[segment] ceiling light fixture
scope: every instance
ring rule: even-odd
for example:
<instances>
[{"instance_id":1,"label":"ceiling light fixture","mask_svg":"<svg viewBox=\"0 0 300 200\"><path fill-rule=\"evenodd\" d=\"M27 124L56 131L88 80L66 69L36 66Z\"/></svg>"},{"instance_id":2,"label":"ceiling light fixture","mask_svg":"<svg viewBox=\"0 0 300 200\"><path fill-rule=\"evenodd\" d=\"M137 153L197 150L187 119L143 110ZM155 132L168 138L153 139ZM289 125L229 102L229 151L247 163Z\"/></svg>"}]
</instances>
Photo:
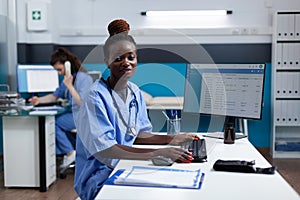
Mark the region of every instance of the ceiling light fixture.
<instances>
[{"instance_id":1,"label":"ceiling light fixture","mask_svg":"<svg viewBox=\"0 0 300 200\"><path fill-rule=\"evenodd\" d=\"M225 15L232 14L232 11L230 10L182 10L180 11L145 11L141 12L141 15L144 16L205 16L209 15L213 16L218 15Z\"/></svg>"}]
</instances>

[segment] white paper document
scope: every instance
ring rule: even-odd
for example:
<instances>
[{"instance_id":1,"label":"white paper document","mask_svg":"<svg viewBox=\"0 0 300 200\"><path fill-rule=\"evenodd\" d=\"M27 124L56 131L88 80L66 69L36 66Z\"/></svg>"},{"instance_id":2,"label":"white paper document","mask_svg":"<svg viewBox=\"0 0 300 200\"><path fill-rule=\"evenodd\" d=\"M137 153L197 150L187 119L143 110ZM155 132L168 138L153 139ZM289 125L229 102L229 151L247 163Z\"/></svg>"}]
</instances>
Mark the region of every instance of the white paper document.
<instances>
[{"instance_id":1,"label":"white paper document","mask_svg":"<svg viewBox=\"0 0 300 200\"><path fill-rule=\"evenodd\" d=\"M29 112L29 115L53 115L57 114L57 111L55 110L37 110Z\"/></svg>"},{"instance_id":2,"label":"white paper document","mask_svg":"<svg viewBox=\"0 0 300 200\"><path fill-rule=\"evenodd\" d=\"M200 169L196 170L187 170L168 168L146 167L136 166L132 166L131 170L125 171L114 180L114 184L134 185L139 186L148 186L163 187L182 188L186 188L195 189L199 188L203 180L204 174L200 172Z\"/></svg>"},{"instance_id":3,"label":"white paper document","mask_svg":"<svg viewBox=\"0 0 300 200\"><path fill-rule=\"evenodd\" d=\"M33 107L33 110L42 111L58 110L60 110L65 109L63 107L54 105L55 106L43 106Z\"/></svg>"}]
</instances>

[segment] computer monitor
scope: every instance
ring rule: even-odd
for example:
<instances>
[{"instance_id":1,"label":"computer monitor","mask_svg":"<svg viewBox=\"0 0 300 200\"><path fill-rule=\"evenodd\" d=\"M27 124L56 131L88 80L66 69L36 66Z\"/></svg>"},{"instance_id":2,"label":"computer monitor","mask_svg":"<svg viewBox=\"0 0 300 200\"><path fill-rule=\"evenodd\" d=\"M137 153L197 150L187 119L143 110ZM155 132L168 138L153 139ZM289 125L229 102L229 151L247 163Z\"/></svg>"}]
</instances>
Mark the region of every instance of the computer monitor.
<instances>
[{"instance_id":1,"label":"computer monitor","mask_svg":"<svg viewBox=\"0 0 300 200\"><path fill-rule=\"evenodd\" d=\"M184 101L183 112L198 113L208 115L225 116L225 125L232 123L235 125L236 118L249 119L254 119L259 120L262 116L262 109L264 85L265 68L265 64L188 64L187 66L185 86Z\"/></svg>"},{"instance_id":2,"label":"computer monitor","mask_svg":"<svg viewBox=\"0 0 300 200\"><path fill-rule=\"evenodd\" d=\"M57 71L50 65L28 65L18 64L17 67L18 92L23 93L27 93L48 92L54 92L59 85L59 79Z\"/></svg>"}]
</instances>

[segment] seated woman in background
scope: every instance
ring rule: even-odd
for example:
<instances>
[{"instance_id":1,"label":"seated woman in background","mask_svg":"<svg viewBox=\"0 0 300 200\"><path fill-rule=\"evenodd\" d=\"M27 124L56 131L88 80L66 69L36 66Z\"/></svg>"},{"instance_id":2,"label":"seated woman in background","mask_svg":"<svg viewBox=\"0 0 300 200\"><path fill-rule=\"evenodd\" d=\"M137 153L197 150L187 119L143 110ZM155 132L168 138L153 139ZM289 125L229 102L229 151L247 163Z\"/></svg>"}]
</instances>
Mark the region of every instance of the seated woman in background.
<instances>
[{"instance_id":1,"label":"seated woman in background","mask_svg":"<svg viewBox=\"0 0 300 200\"><path fill-rule=\"evenodd\" d=\"M106 41L104 47L104 54L105 62L110 71L110 76L106 79L94 82L79 112L74 113L74 117L77 129L77 146L76 165L74 185L76 191L81 199L94 199L110 174L120 159L147 160L158 156L162 156L170 158L174 161L183 162L188 162L193 159L190 153L183 149L169 146L161 149L132 147L133 143L140 144L163 144L178 145L183 142L192 141L195 135L184 133L176 135L156 135L151 133L152 126L148 118L145 101L142 94L137 85L128 80L135 74L137 63L136 44L132 36L128 35L129 27L128 23L123 20L114 20L108 27L110 35Z\"/></svg>"},{"instance_id":2,"label":"seated woman in background","mask_svg":"<svg viewBox=\"0 0 300 200\"><path fill-rule=\"evenodd\" d=\"M40 97L35 96L29 99L29 100L33 105L37 105L41 103L47 103L56 102L60 98L67 100L71 104L80 106L82 103L86 93L88 89L93 82L91 76L87 75L85 68L81 64L81 62L79 58L64 48L59 48L53 52L50 58L50 63L53 67L59 74L64 75L64 79L58 88L51 94ZM60 166L61 170L68 167L72 163L75 161L76 152L72 143L69 139L66 133L76 128L75 125L71 108L69 111L55 117L56 151L56 155L65 155ZM71 74L67 74L64 65L66 61L69 61L71 65Z\"/></svg>"}]
</instances>

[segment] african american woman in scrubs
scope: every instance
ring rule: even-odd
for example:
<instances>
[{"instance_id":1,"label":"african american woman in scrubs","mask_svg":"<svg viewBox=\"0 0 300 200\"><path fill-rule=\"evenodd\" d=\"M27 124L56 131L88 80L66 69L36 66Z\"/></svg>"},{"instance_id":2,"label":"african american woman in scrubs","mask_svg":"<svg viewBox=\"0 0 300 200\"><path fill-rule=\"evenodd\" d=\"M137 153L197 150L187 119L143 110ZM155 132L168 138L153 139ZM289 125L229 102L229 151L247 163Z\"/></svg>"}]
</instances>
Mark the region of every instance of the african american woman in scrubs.
<instances>
[{"instance_id":1,"label":"african american woman in scrubs","mask_svg":"<svg viewBox=\"0 0 300 200\"><path fill-rule=\"evenodd\" d=\"M192 141L195 134L184 133L176 135L156 135L151 133L152 127L147 114L146 105L141 92L137 86L128 80L136 73L137 61L137 52L136 44L132 36L128 34L129 30L129 26L127 22L123 20L114 20L109 24L108 28L110 35L103 46L105 62L110 71L110 76L106 79L102 79L94 83L90 89L86 99L78 113L74 113L74 116L77 128L77 146L76 165L74 186L76 191L81 199L94 199L101 188L104 182L109 176L120 159L147 160L157 156L162 156L170 158L174 161L183 162L188 162L191 158L190 153L183 149L170 146L161 149L141 148L132 147L133 144L161 144L178 145L183 142Z\"/></svg>"}]
</instances>

